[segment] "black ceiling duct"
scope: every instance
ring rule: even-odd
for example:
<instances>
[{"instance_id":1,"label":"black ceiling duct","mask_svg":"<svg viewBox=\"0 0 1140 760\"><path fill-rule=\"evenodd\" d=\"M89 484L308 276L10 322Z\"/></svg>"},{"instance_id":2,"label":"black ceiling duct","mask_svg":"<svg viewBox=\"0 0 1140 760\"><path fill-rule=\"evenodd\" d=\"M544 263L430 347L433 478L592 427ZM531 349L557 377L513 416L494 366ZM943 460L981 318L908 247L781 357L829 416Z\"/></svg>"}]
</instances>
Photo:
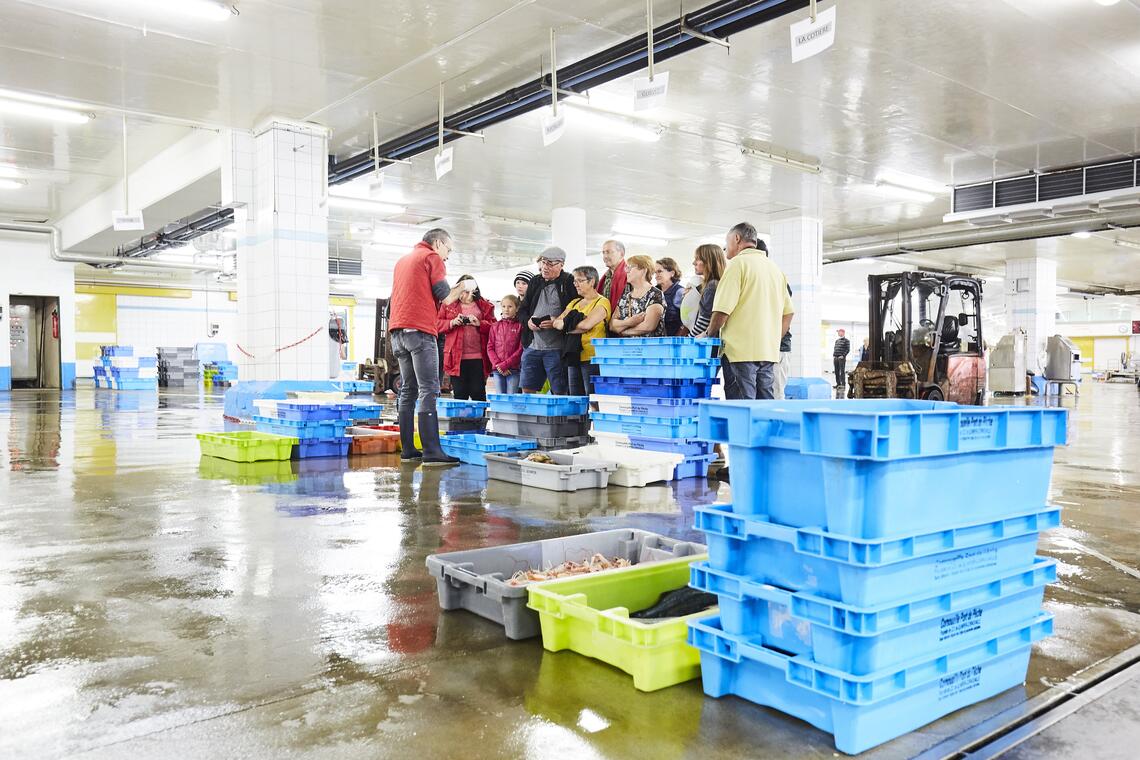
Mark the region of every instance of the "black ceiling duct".
<instances>
[{"instance_id":1,"label":"black ceiling duct","mask_svg":"<svg viewBox=\"0 0 1140 760\"><path fill-rule=\"evenodd\" d=\"M808 6L810 0L721 0L654 29L654 61L663 61L711 43L685 33L686 28L704 35L721 39ZM558 70L558 86L560 90L580 93L645 68L648 57L648 34L642 34ZM537 109L551 102L550 76L543 76L444 118L445 128L467 132L476 132ZM381 166L389 159L406 159L437 147L439 138L437 121L382 144L378 148ZM374 152L370 149L339 161L330 156L329 184L340 184L372 171L375 165ZM457 139L462 135L444 132L444 143Z\"/></svg>"}]
</instances>

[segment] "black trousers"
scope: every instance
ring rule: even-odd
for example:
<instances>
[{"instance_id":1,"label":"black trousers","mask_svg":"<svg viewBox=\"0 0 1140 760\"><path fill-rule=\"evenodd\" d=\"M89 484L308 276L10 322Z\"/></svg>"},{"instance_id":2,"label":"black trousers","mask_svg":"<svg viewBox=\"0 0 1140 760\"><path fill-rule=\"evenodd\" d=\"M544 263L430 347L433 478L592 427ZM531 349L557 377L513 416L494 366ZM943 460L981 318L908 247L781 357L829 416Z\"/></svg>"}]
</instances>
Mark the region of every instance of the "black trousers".
<instances>
[{"instance_id":1,"label":"black trousers","mask_svg":"<svg viewBox=\"0 0 1140 760\"><path fill-rule=\"evenodd\" d=\"M835 377L837 386L845 386L846 382L846 375L845 371L846 357L833 357Z\"/></svg>"},{"instance_id":2,"label":"black trousers","mask_svg":"<svg viewBox=\"0 0 1140 760\"><path fill-rule=\"evenodd\" d=\"M484 374L484 366L481 359L461 360L459 376L451 376L453 397L458 400L467 400L486 401L486 384L487 378Z\"/></svg>"}]
</instances>

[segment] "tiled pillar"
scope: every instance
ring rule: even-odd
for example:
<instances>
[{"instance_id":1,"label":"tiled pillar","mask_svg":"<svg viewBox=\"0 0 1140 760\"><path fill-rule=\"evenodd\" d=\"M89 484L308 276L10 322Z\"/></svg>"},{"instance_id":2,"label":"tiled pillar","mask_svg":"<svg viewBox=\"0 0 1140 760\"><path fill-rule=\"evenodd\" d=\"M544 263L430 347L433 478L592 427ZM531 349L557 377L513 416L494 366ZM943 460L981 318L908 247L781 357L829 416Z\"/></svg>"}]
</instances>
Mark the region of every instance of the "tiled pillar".
<instances>
[{"instance_id":1,"label":"tiled pillar","mask_svg":"<svg viewBox=\"0 0 1140 760\"><path fill-rule=\"evenodd\" d=\"M237 265L241 381L304 380L326 380L330 377L328 328L329 312L328 247L326 190L327 170L327 131L318 126L274 121L251 135L233 132L223 164L223 196L248 204L237 210L235 223L239 233Z\"/></svg>"},{"instance_id":2,"label":"tiled pillar","mask_svg":"<svg viewBox=\"0 0 1140 760\"><path fill-rule=\"evenodd\" d=\"M799 216L772 222L770 227L769 256L783 270L792 289L795 312L791 326L792 344L790 377L822 377L823 342L820 291L822 281L823 249L822 222L817 218Z\"/></svg>"},{"instance_id":3,"label":"tiled pillar","mask_svg":"<svg viewBox=\"0 0 1140 760\"><path fill-rule=\"evenodd\" d=\"M1056 333L1056 261L1045 258L1036 257L1006 260L1006 308L1007 326L1010 331L1020 328L1027 333L1027 369L1041 375L1045 366L1045 353L1048 338ZM988 341L993 346L1001 336L989 336Z\"/></svg>"}]
</instances>

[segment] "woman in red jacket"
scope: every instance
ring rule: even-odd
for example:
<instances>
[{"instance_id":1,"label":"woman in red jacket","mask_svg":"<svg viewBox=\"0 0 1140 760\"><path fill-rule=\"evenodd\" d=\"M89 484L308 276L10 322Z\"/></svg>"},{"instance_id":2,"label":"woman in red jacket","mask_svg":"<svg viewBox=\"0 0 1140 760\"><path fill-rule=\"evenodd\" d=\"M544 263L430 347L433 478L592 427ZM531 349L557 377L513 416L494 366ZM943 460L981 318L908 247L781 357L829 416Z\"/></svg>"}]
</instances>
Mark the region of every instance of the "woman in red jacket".
<instances>
[{"instance_id":1,"label":"woman in red jacket","mask_svg":"<svg viewBox=\"0 0 1140 760\"><path fill-rule=\"evenodd\" d=\"M493 304L483 298L471 275L463 275L458 283L468 283L461 291L459 300L441 307L438 314L438 327L440 335L445 335L443 371L450 376L454 399L486 401L486 382L492 370L487 351L488 336L495 321Z\"/></svg>"}]
</instances>

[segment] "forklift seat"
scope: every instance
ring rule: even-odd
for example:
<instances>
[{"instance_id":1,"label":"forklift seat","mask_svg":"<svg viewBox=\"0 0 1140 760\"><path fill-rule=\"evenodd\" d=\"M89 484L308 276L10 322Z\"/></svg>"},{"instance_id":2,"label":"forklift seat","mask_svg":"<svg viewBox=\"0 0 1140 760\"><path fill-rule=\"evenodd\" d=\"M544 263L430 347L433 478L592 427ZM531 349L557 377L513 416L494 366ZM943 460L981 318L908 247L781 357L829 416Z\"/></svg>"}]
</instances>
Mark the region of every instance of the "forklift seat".
<instances>
[{"instance_id":1,"label":"forklift seat","mask_svg":"<svg viewBox=\"0 0 1140 760\"><path fill-rule=\"evenodd\" d=\"M959 322L957 318L948 315L943 318L940 340L940 353L955 353L961 350L961 341L959 337Z\"/></svg>"}]
</instances>

